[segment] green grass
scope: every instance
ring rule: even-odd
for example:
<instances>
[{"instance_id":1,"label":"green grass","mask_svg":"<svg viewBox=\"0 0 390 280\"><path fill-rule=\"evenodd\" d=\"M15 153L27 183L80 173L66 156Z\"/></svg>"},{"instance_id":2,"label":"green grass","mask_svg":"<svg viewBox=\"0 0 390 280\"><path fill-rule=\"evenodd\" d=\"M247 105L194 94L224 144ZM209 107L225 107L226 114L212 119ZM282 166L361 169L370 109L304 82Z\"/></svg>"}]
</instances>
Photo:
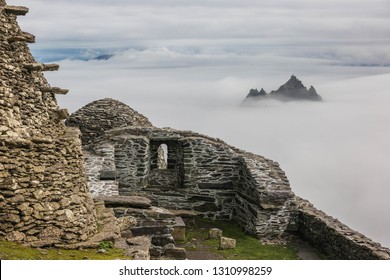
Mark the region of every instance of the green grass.
<instances>
[{"instance_id":1,"label":"green grass","mask_svg":"<svg viewBox=\"0 0 390 280\"><path fill-rule=\"evenodd\" d=\"M5 260L104 260L125 259L129 259L129 257L126 257L123 250L117 249L103 248L107 251L103 254L97 252L97 249L73 250L69 250L50 248L34 248L23 246L19 244L11 242L4 241L0 241L0 259ZM110 247L106 245L108 244L103 244L104 247Z\"/></svg>"},{"instance_id":2,"label":"green grass","mask_svg":"<svg viewBox=\"0 0 390 280\"><path fill-rule=\"evenodd\" d=\"M198 226L189 229L186 236L187 242L191 242L192 239L203 240L204 244L209 247L212 253L220 255L225 259L234 260L263 260L261 259L272 260L298 259L296 251L292 246L286 245L264 245L257 239L243 232L239 226L230 221L213 221L201 219L197 221ZM208 239L208 230L213 227L221 229L224 237L232 238L236 239L236 243L237 245L235 249L223 250L218 250L219 244L219 240L214 240ZM195 250L197 249L186 246L186 250Z\"/></svg>"}]
</instances>

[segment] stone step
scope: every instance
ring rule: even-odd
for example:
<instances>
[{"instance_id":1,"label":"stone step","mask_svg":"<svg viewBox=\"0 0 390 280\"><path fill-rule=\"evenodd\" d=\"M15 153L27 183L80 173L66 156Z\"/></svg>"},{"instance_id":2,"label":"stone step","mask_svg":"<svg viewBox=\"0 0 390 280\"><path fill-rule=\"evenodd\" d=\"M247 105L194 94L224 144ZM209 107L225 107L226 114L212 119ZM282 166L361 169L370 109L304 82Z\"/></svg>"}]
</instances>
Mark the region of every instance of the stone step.
<instances>
[{"instance_id":1,"label":"stone step","mask_svg":"<svg viewBox=\"0 0 390 280\"><path fill-rule=\"evenodd\" d=\"M134 237L138 236L150 235L163 234L169 234L171 231L172 230L168 227L162 224L155 226L143 226L133 227L131 230L132 233Z\"/></svg>"},{"instance_id":2,"label":"stone step","mask_svg":"<svg viewBox=\"0 0 390 280\"><path fill-rule=\"evenodd\" d=\"M68 93L69 91L68 89L64 89L57 87L42 87L40 88L41 92L45 93L50 92L50 93L64 95Z\"/></svg>"},{"instance_id":3,"label":"stone step","mask_svg":"<svg viewBox=\"0 0 390 280\"><path fill-rule=\"evenodd\" d=\"M29 8L22 6L17 6L8 5L4 6L4 11L9 14L13 14L18 16L22 16L26 15L29 11Z\"/></svg>"},{"instance_id":4,"label":"stone step","mask_svg":"<svg viewBox=\"0 0 390 280\"><path fill-rule=\"evenodd\" d=\"M22 32L22 34L8 37L7 40L10 43L18 42L35 43L35 36L27 32Z\"/></svg>"},{"instance_id":5,"label":"stone step","mask_svg":"<svg viewBox=\"0 0 390 280\"><path fill-rule=\"evenodd\" d=\"M151 200L147 198L139 196L98 196L94 198L95 201L102 200L104 201L106 207L118 207L137 208L147 209L151 208Z\"/></svg>"},{"instance_id":6,"label":"stone step","mask_svg":"<svg viewBox=\"0 0 390 280\"><path fill-rule=\"evenodd\" d=\"M59 65L57 64L52 64L34 63L28 63L24 65L25 68L30 71L56 71L59 69Z\"/></svg>"}]
</instances>

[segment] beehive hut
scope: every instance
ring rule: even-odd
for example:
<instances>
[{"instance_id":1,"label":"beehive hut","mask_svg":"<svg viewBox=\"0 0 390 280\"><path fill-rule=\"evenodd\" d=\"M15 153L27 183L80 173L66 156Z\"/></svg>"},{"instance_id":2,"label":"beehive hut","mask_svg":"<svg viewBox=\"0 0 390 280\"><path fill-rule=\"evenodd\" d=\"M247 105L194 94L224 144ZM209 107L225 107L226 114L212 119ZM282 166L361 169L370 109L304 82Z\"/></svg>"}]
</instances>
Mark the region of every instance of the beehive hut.
<instances>
[{"instance_id":1,"label":"beehive hut","mask_svg":"<svg viewBox=\"0 0 390 280\"><path fill-rule=\"evenodd\" d=\"M64 126L64 120L67 116L67 111L58 107L55 94L67 94L67 90L50 86L42 72L58 70L59 66L54 64L44 64L36 62L30 52L28 43L34 43L35 39L33 35L21 30L17 22L17 17L27 14L28 8L7 5L4 0L0 0L0 209L0 237L12 241L19 241L38 246L50 245L62 243L75 243L85 240L96 231L96 216L92 198L88 190L84 173L79 130Z\"/></svg>"}]
</instances>

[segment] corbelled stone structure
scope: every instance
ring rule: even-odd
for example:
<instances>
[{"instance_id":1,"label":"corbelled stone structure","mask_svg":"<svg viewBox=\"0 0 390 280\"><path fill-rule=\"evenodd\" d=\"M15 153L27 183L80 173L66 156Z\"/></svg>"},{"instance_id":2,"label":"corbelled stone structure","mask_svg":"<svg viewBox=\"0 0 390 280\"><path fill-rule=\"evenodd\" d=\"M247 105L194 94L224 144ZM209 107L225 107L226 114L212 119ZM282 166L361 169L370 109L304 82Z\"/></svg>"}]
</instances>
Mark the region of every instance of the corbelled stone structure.
<instances>
[{"instance_id":1,"label":"corbelled stone structure","mask_svg":"<svg viewBox=\"0 0 390 280\"><path fill-rule=\"evenodd\" d=\"M97 100L83 107L66 120L66 125L72 127L78 127L82 134L82 141L84 145L91 143L95 138L105 133L104 132L114 128L132 126L152 126L149 120L144 116L140 114L125 104L109 98L105 99Z\"/></svg>"},{"instance_id":2,"label":"corbelled stone structure","mask_svg":"<svg viewBox=\"0 0 390 280\"><path fill-rule=\"evenodd\" d=\"M65 94L67 90L51 87L44 77L42 71L53 71L58 69L58 65L37 63L30 52L27 43L34 43L34 36L21 30L16 21L17 16L24 15L28 12L28 8L7 5L4 0L0 0L0 144L0 237L13 241L18 241L40 246L84 241L96 231L96 215L92 198L88 190L83 167L83 159L78 129L64 126L64 119L68 116L67 111L57 106L55 94Z\"/></svg>"},{"instance_id":3,"label":"corbelled stone structure","mask_svg":"<svg viewBox=\"0 0 390 280\"><path fill-rule=\"evenodd\" d=\"M138 126L118 127L96 137L90 137L84 146L86 170L89 180L89 188L96 195L129 195L142 193L151 197L155 205L170 209L180 209L196 211L199 216L216 219L236 219L246 231L262 238L270 238L282 235L290 223L290 213L293 209L292 202L294 195L290 188L287 178L276 162L245 152L231 146L220 140L188 131L181 131L168 128L157 128L148 124L147 126ZM116 116L109 116L109 110L101 114L102 108L96 104L104 104L107 99L90 103L70 116L69 120L77 119L81 123L85 124L83 112L87 109L95 119L94 126L86 128L88 135L97 135L99 121L101 117L103 122ZM109 100L110 111L121 114L121 109L129 110L120 102ZM167 156L166 165L160 163L163 154L161 146L165 146Z\"/></svg>"},{"instance_id":4,"label":"corbelled stone structure","mask_svg":"<svg viewBox=\"0 0 390 280\"><path fill-rule=\"evenodd\" d=\"M50 86L41 72L58 70L59 65L37 63L32 56L27 44L35 41L35 36L20 30L15 18L27 13L29 8L10 6L0 0L0 226L0 237L12 241L18 241L35 246L47 246L54 245L66 248L77 248L85 246L97 246L101 240L111 240L121 244L134 258L149 259L149 250L156 256L176 256L185 257L184 249L174 247L171 232L178 226L176 215L185 215L221 219L234 219L248 232L263 239L278 238L288 232L297 233L333 259L390 259L390 251L316 209L309 203L295 196L284 173L276 162L235 148L218 139L188 131L156 128L143 116L124 104L112 99L98 100L79 110L67 120L68 125L79 127L83 134L85 162L81 149L79 129L65 126L64 121L68 115L66 110L58 108L55 94L66 94L68 90ZM285 85L280 91L301 86L295 80ZM85 178L97 201L94 203ZM144 195L150 199L129 195ZM105 209L104 204L114 209ZM98 224L101 229L96 235ZM83 162L87 170L85 174ZM139 236L145 234L150 237Z\"/></svg>"},{"instance_id":5,"label":"corbelled stone structure","mask_svg":"<svg viewBox=\"0 0 390 280\"><path fill-rule=\"evenodd\" d=\"M96 132L101 117L104 122L111 118L107 112L101 115L102 109L94 104L104 104L106 99L86 105L90 114L94 116L96 123L86 129L89 135L100 135L89 139L88 144L84 145L85 164L89 180L89 187L96 197L102 194L127 196L136 194L149 197L154 205L169 209L173 212L190 212L200 217L225 220L230 219L234 220L247 232L265 240L283 237L285 233L293 233L308 241L332 259L390 259L390 250L381 246L363 235L352 230L335 219L316 209L308 202L294 195L290 187L288 179L277 163L264 157L246 152L231 146L220 140L189 131L181 131L169 128L157 128L150 125L144 126L133 126L113 128L100 134ZM109 107L116 114L120 114L122 108L126 108L123 103L109 99ZM135 214L133 210L124 208L115 208L116 217L122 217ZM69 117L83 123L83 108ZM146 222L157 229L160 222L150 217ZM161 163L167 153L166 164Z\"/></svg>"}]
</instances>

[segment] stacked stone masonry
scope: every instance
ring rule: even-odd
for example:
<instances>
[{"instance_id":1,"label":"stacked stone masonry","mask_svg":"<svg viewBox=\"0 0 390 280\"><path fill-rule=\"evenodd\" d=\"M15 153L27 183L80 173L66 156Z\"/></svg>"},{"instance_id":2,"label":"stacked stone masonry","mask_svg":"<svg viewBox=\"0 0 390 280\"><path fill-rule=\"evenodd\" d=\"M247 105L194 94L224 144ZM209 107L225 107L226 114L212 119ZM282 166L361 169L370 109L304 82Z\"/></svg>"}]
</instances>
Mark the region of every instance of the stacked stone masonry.
<instances>
[{"instance_id":1,"label":"stacked stone masonry","mask_svg":"<svg viewBox=\"0 0 390 280\"><path fill-rule=\"evenodd\" d=\"M42 71L58 71L59 65L37 63L32 56L27 44L35 42L34 35L19 29L16 18L28 13L28 8L11 6L0 0L0 222L0 238L27 243L34 246L78 246L91 240L96 243L101 239L97 233L97 215L92 196L105 195L104 203L110 204L114 195L116 203L126 201L129 205L110 206L114 209L101 212L110 216L110 223L116 230L110 234L114 237L120 235L118 221L113 218L114 213L123 220L135 222L130 235L147 234L152 236L153 250L158 255L173 249L171 232L176 222L175 213L194 213L201 217L236 220L244 230L263 239L277 238L288 232L297 233L333 259L390 259L390 251L316 209L309 203L295 196L284 173L276 162L235 148L220 140L192 132L153 127L149 120L126 105L112 99L99 100L85 106L66 120L68 127L63 122L68 116L67 110L58 107L55 94L66 94L69 90L51 86L44 77ZM150 198L146 208L139 205L145 198L124 198L119 196L142 195Z\"/></svg>"},{"instance_id":2,"label":"stacked stone masonry","mask_svg":"<svg viewBox=\"0 0 390 280\"><path fill-rule=\"evenodd\" d=\"M336 219L315 208L311 203L296 196L296 204L298 205L297 218L297 230L303 238L311 243L314 247L318 248L331 259L358 260L370 260L385 259L390 260L390 250L373 241L360 233L353 230Z\"/></svg>"},{"instance_id":3,"label":"stacked stone masonry","mask_svg":"<svg viewBox=\"0 0 390 280\"><path fill-rule=\"evenodd\" d=\"M291 201L294 196L284 173L275 162L234 148L220 140L188 131L180 131L169 128L156 128L149 123L145 126L132 126L132 119L147 119L142 116L131 115L123 119L123 123L130 123L126 128L121 126L101 133L99 125L101 117L103 125L115 115L110 117L109 112L102 113L107 106L117 115L123 110L127 112L132 111L124 104L109 98L90 103L70 116L69 120L77 120L84 126L81 130L88 131L88 138L85 142L84 151L86 172L89 179L89 187L94 196L112 194L127 195L142 194L150 197L156 206L171 209L197 211L201 217L216 219L236 219L246 231L261 238L269 238L278 237L284 233L290 223ZM160 162L164 160L160 149L164 144L166 152L166 167ZM89 118L94 115L95 125L87 128Z\"/></svg>"},{"instance_id":4,"label":"stacked stone masonry","mask_svg":"<svg viewBox=\"0 0 390 280\"><path fill-rule=\"evenodd\" d=\"M390 259L389 250L373 242L366 237L351 230L339 222L335 223L334 219L302 202L291 190L289 182L285 174L276 162L238 149L227 144L221 140L189 131L181 131L168 128L157 128L149 125L140 125L114 128L103 133L95 133L93 127L86 128L90 136L84 147L84 151L87 174L90 174L89 189L96 195L109 189L114 190L113 183L117 184L117 194L126 196L138 194L149 197L156 206L178 211L196 212L198 217L227 220L232 218L247 232L265 240L276 240L287 233L298 234L328 256L337 259ZM136 213L131 209L115 208L116 216L136 215L140 221L145 221L145 211ZM91 104L87 104L89 114L93 114L98 124L100 108L96 111ZM126 108L123 103L109 99L111 107ZM82 109L70 117L78 120L83 123ZM102 183L102 173L114 180ZM94 103L103 104L106 100L101 100ZM109 115L105 114L101 118L108 119ZM163 154L161 146L165 146Z\"/></svg>"},{"instance_id":5,"label":"stacked stone masonry","mask_svg":"<svg viewBox=\"0 0 390 280\"><path fill-rule=\"evenodd\" d=\"M53 92L40 90L42 88L51 88L41 72L45 70L57 70L59 66L38 64L29 51L28 43L33 41L34 36L21 30L17 23L17 16L24 15L29 11L24 7L8 6L4 0L0 0L0 166L0 237L32 244L37 246L79 242L85 240L96 231L96 217L92 197L88 190L84 172L79 130L65 126L63 120L67 117L66 110L59 108ZM40 65L35 69L31 69L31 65Z\"/></svg>"}]
</instances>

